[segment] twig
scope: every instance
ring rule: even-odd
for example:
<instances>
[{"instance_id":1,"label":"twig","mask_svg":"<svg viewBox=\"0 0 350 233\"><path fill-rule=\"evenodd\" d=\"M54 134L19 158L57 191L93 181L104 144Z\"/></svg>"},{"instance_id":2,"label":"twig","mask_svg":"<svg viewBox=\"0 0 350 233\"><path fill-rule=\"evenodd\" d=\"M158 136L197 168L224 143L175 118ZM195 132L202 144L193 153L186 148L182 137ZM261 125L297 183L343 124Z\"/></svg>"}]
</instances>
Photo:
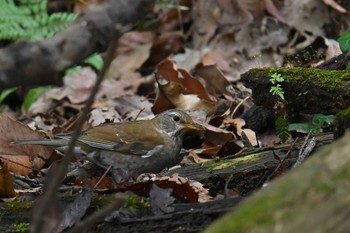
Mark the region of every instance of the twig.
<instances>
[{"instance_id":1,"label":"twig","mask_svg":"<svg viewBox=\"0 0 350 233\"><path fill-rule=\"evenodd\" d=\"M235 116L234 115L240 106L252 96L249 95L243 99L235 108L232 113L231 116Z\"/></svg>"},{"instance_id":2,"label":"twig","mask_svg":"<svg viewBox=\"0 0 350 233\"><path fill-rule=\"evenodd\" d=\"M71 160L74 156L73 151L83 125L87 117L94 100L104 76L113 58L116 45L116 39L113 40L111 40L109 47L106 54L105 63L101 71L98 76L94 86L83 110L81 117L77 121L77 125L74 131L73 131L71 139L68 145L68 148L62 161L58 164L57 169L54 175L52 176L50 181L45 183L47 184L44 187L44 192L42 196L35 204L42 207L36 209L37 211L33 214L32 219L31 232L42 232L41 228L45 226L44 221L40 216L46 216L46 214L52 206L50 203L56 202L56 194L57 190L61 183L66 173L68 165ZM116 38L116 35L113 37ZM117 32L114 33L117 34Z\"/></svg>"},{"instance_id":3,"label":"twig","mask_svg":"<svg viewBox=\"0 0 350 233\"><path fill-rule=\"evenodd\" d=\"M280 161L276 168L274 170L267 178L264 183L265 184L271 180L272 178L281 167L285 160L289 158L290 158L290 154L293 148L297 141L297 140L298 139L294 140L290 147L290 148L286 154L286 156L281 160Z\"/></svg>"},{"instance_id":4,"label":"twig","mask_svg":"<svg viewBox=\"0 0 350 233\"><path fill-rule=\"evenodd\" d=\"M300 149L298 158L296 162L294 163L293 168L298 167L312 151L315 147L316 145L316 141L315 137L311 137L313 138L308 142L309 139L311 134L311 131L310 131L305 140L301 148Z\"/></svg>"},{"instance_id":5,"label":"twig","mask_svg":"<svg viewBox=\"0 0 350 233\"><path fill-rule=\"evenodd\" d=\"M106 170L102 176L100 178L96 184L95 184L94 188L95 190L98 186L106 176L112 167L112 165L110 165Z\"/></svg>"}]
</instances>

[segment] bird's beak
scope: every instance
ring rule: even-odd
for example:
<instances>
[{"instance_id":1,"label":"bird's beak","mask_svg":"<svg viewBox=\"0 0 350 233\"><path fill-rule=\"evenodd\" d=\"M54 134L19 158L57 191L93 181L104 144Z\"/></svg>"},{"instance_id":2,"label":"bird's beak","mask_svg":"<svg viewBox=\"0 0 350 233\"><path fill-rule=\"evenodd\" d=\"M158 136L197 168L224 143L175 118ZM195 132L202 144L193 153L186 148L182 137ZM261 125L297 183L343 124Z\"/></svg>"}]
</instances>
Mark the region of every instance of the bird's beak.
<instances>
[{"instance_id":1,"label":"bird's beak","mask_svg":"<svg viewBox=\"0 0 350 233\"><path fill-rule=\"evenodd\" d=\"M192 131L199 131L201 132L205 130L205 126L204 128L203 126L196 123L191 123L193 124L186 124L185 127L187 130Z\"/></svg>"}]
</instances>

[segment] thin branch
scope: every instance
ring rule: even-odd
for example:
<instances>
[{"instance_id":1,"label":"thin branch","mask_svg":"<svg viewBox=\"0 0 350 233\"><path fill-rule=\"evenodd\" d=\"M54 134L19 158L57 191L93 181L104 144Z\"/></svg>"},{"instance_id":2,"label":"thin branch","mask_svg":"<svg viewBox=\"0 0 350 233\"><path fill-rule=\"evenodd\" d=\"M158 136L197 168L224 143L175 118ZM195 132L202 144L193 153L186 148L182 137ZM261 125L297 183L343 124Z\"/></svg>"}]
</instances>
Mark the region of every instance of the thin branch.
<instances>
[{"instance_id":1,"label":"thin branch","mask_svg":"<svg viewBox=\"0 0 350 233\"><path fill-rule=\"evenodd\" d=\"M41 228L45 226L42 221L44 221L38 216L45 216L51 207L51 203L57 203L56 194L59 187L67 171L68 164L73 159L74 155L73 151L83 125L89 113L95 97L99 89L99 87L109 66L113 59L115 49L117 40L115 39L110 42L104 65L101 71L98 76L94 86L83 110L81 117L78 119L76 127L72 134L65 156L62 160L58 165L54 175L52 175L50 181L46 183L42 197L34 204L38 205L41 208L36 208L36 212L34 213L33 218L31 229L32 232L42 232Z\"/></svg>"}]
</instances>

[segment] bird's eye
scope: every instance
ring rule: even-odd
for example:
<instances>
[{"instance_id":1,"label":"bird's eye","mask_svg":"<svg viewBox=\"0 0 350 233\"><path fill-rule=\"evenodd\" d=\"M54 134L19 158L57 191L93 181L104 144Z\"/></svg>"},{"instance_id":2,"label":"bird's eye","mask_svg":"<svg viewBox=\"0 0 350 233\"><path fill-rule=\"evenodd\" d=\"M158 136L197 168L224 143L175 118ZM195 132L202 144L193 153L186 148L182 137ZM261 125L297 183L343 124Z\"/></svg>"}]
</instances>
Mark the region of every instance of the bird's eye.
<instances>
[{"instance_id":1,"label":"bird's eye","mask_svg":"<svg viewBox=\"0 0 350 233\"><path fill-rule=\"evenodd\" d=\"M180 117L176 115L174 115L173 118L174 121L176 122L180 121Z\"/></svg>"}]
</instances>

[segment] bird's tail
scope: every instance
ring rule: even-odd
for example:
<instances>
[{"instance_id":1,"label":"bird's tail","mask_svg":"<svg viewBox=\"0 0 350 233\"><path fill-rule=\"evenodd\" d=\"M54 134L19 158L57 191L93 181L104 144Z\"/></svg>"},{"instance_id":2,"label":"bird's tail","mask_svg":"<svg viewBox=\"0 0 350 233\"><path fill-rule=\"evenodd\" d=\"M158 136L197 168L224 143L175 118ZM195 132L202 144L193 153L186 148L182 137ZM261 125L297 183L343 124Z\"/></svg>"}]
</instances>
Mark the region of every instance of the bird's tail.
<instances>
[{"instance_id":1,"label":"bird's tail","mask_svg":"<svg viewBox=\"0 0 350 233\"><path fill-rule=\"evenodd\" d=\"M48 139L44 140L40 139L35 139L33 140L20 140L12 142L11 141L11 145L36 145L51 146L55 147L66 146L68 145L69 140L63 139Z\"/></svg>"}]
</instances>

